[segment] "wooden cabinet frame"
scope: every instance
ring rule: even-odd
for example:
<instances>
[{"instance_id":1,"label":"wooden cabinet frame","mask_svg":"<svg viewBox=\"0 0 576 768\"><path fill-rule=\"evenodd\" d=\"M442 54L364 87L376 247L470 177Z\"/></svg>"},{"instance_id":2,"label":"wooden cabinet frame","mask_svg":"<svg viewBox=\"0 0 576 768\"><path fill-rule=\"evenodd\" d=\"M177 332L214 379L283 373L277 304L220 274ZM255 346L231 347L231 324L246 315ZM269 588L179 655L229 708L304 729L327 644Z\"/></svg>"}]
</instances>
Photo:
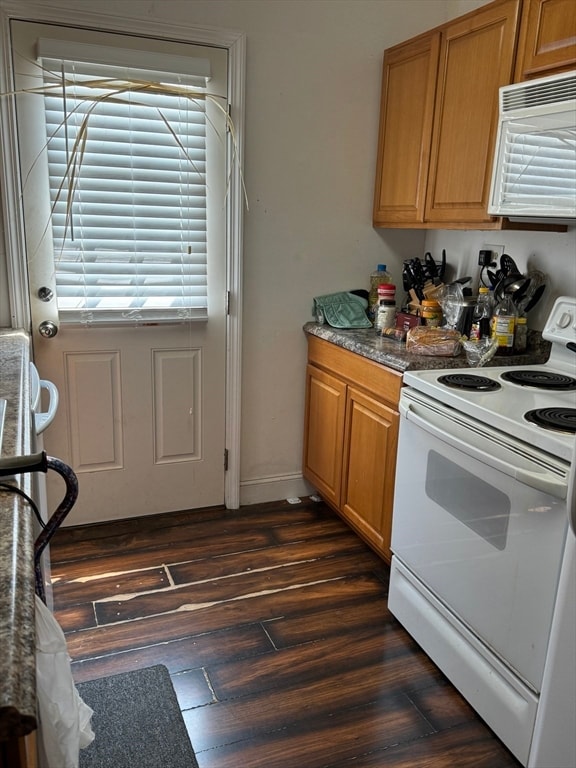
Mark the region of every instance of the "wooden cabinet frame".
<instances>
[{"instance_id":1,"label":"wooden cabinet frame","mask_svg":"<svg viewBox=\"0 0 576 768\"><path fill-rule=\"evenodd\" d=\"M401 374L319 338L310 336L307 372L303 467L303 475L318 491L325 501L339 513L375 551L389 561L395 468L399 421L397 407L402 381Z\"/></svg>"}]
</instances>

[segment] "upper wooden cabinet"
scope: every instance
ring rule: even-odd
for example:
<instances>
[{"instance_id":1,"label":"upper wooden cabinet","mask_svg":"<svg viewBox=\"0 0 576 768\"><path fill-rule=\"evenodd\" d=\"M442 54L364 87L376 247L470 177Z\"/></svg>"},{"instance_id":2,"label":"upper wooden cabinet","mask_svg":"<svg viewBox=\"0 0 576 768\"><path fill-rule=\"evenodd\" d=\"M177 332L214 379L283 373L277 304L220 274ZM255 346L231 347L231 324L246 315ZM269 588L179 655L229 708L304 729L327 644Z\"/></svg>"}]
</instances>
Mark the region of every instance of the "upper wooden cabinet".
<instances>
[{"instance_id":1,"label":"upper wooden cabinet","mask_svg":"<svg viewBox=\"0 0 576 768\"><path fill-rule=\"evenodd\" d=\"M448 25L443 31L437 85L430 169L426 199L425 221L443 223L461 222L494 226L494 218L487 214L498 114L498 93L500 86L511 83L513 74L516 33L520 5L518 0L507 0L500 3L492 4Z\"/></svg>"},{"instance_id":2,"label":"upper wooden cabinet","mask_svg":"<svg viewBox=\"0 0 576 768\"><path fill-rule=\"evenodd\" d=\"M529 41L538 38L541 55L554 49L553 38L559 39L554 66L549 52L546 66L565 68L570 47L566 32L576 15L576 0L515 0L497 0L427 33L385 51L382 84L379 140L373 215L373 226L451 229L501 229L505 228L562 229L554 225L511 225L508 220L487 215L493 158L497 129L499 88L514 81L517 42L520 35L525 51L535 49Z\"/></svg>"},{"instance_id":3,"label":"upper wooden cabinet","mask_svg":"<svg viewBox=\"0 0 576 768\"><path fill-rule=\"evenodd\" d=\"M515 80L519 81L544 76L576 67L576 0L524 0L522 20L516 60Z\"/></svg>"},{"instance_id":4,"label":"upper wooden cabinet","mask_svg":"<svg viewBox=\"0 0 576 768\"><path fill-rule=\"evenodd\" d=\"M409 223L424 221L426 184L428 176L440 40L440 33L424 36L386 51L384 57L382 85L380 127L374 208L374 226L393 224L401 225Z\"/></svg>"}]
</instances>

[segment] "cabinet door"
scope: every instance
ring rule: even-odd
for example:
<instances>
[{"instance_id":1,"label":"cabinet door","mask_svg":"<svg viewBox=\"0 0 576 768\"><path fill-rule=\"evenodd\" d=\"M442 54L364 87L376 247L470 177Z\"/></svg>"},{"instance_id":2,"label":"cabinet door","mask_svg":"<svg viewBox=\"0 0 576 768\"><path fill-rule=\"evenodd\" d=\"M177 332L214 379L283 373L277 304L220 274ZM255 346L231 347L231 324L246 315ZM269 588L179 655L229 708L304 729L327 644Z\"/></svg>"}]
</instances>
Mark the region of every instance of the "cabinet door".
<instances>
[{"instance_id":1,"label":"cabinet door","mask_svg":"<svg viewBox=\"0 0 576 768\"><path fill-rule=\"evenodd\" d=\"M489 222L494 220L487 213L487 209L498 114L498 88L512 82L516 34L519 11L519 0L507 0L480 9L446 26L442 35L439 70L426 209L426 219L432 222Z\"/></svg>"},{"instance_id":2,"label":"cabinet door","mask_svg":"<svg viewBox=\"0 0 576 768\"><path fill-rule=\"evenodd\" d=\"M387 50L384 55L381 101L380 123L373 217L374 227L392 223L415 223L424 221L425 192L428 173L440 33L435 33Z\"/></svg>"},{"instance_id":3,"label":"cabinet door","mask_svg":"<svg viewBox=\"0 0 576 768\"><path fill-rule=\"evenodd\" d=\"M312 483L327 501L337 507L340 505L343 450L344 424L346 401L346 384L339 379L311 365L307 365L307 374L303 469L304 477Z\"/></svg>"},{"instance_id":4,"label":"cabinet door","mask_svg":"<svg viewBox=\"0 0 576 768\"><path fill-rule=\"evenodd\" d=\"M342 513L368 542L390 559L390 538L399 414L355 387L349 386L347 396L342 498L341 507Z\"/></svg>"},{"instance_id":5,"label":"cabinet door","mask_svg":"<svg viewBox=\"0 0 576 768\"><path fill-rule=\"evenodd\" d=\"M572 0L525 0L523 11L520 37L518 46L515 81L521 81L531 78L544 76L558 72L576 67L576 2Z\"/></svg>"}]
</instances>

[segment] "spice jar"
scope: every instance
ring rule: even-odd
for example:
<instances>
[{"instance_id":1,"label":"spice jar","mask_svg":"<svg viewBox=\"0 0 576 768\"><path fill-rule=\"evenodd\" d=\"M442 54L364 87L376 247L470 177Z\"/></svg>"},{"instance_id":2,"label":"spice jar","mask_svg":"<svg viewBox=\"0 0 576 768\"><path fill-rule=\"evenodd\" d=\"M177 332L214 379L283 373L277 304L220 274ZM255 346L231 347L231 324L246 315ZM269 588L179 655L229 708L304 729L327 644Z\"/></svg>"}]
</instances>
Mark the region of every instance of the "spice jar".
<instances>
[{"instance_id":1,"label":"spice jar","mask_svg":"<svg viewBox=\"0 0 576 768\"><path fill-rule=\"evenodd\" d=\"M433 327L438 327L442 321L442 311L439 302L435 300L423 300L421 303L421 316L425 325Z\"/></svg>"}]
</instances>

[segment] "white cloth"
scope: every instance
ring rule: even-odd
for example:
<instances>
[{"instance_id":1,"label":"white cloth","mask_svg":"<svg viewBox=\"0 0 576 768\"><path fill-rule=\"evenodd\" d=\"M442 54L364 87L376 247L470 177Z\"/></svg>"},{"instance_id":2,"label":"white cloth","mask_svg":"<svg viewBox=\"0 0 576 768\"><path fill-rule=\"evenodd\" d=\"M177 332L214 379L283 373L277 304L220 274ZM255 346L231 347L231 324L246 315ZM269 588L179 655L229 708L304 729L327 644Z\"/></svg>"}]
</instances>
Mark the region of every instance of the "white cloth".
<instances>
[{"instance_id":1,"label":"white cloth","mask_svg":"<svg viewBox=\"0 0 576 768\"><path fill-rule=\"evenodd\" d=\"M89 745L95 739L91 725L92 709L85 704L78 694L73 679L64 633L53 615L40 599L36 595L36 667L37 705L39 725L38 742L39 764L40 768L79 768L79 750Z\"/></svg>"}]
</instances>

